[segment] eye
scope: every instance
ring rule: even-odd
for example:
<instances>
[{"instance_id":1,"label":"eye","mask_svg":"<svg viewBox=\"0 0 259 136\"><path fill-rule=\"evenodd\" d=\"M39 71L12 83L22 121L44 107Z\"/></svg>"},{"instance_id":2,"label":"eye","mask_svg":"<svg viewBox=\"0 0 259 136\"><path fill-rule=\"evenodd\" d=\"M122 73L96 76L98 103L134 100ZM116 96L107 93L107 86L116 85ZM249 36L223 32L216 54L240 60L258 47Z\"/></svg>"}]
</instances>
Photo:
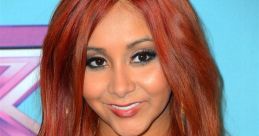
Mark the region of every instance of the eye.
<instances>
[{"instance_id":1,"label":"eye","mask_svg":"<svg viewBox=\"0 0 259 136\"><path fill-rule=\"evenodd\" d=\"M134 54L131 58L132 61L130 62L136 63L145 64L152 60L156 57L156 54L154 50L142 50Z\"/></svg>"},{"instance_id":2,"label":"eye","mask_svg":"<svg viewBox=\"0 0 259 136\"><path fill-rule=\"evenodd\" d=\"M106 60L104 58L100 57L89 57L91 58L87 59L87 67L94 69L99 68L105 67L107 64Z\"/></svg>"}]
</instances>

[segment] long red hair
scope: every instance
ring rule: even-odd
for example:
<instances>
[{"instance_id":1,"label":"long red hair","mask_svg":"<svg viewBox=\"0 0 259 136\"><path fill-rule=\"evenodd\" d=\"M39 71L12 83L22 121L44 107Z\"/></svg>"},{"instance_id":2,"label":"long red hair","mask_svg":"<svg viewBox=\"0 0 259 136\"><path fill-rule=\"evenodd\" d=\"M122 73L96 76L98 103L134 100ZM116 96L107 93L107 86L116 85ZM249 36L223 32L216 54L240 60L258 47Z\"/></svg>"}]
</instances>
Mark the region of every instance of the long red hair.
<instances>
[{"instance_id":1,"label":"long red hair","mask_svg":"<svg viewBox=\"0 0 259 136\"><path fill-rule=\"evenodd\" d=\"M218 136L223 134L223 127L220 108L222 81L219 72L211 55L197 15L188 0L128 0L144 17L152 35L161 64L173 94L172 98L171 111L172 118L170 134L180 136L188 135L193 136ZM97 123L98 116L88 106L83 97L83 86L86 58L86 45L95 27L102 18L118 0L62 0L56 10L50 23L48 32L43 45L43 50L41 63L40 78L41 95L43 115L43 119L39 135L44 136L68 135L69 136L92 136L98 128Z\"/></svg>"}]
</instances>

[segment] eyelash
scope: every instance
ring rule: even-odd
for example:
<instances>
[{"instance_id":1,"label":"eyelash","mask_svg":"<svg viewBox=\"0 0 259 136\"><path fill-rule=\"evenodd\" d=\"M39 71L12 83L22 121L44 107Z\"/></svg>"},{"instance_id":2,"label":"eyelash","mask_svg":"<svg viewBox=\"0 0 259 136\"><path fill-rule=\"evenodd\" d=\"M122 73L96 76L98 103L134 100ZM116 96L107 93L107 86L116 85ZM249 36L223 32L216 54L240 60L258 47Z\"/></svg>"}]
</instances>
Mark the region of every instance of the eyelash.
<instances>
[{"instance_id":1,"label":"eyelash","mask_svg":"<svg viewBox=\"0 0 259 136\"><path fill-rule=\"evenodd\" d=\"M87 59L86 66L90 68L91 69L97 69L105 67L105 65L103 65L104 62L106 64L107 63L105 59L102 57L89 57L91 58ZM101 66L97 63L101 63L103 64ZM91 64L94 62L95 62L95 64Z\"/></svg>"},{"instance_id":2,"label":"eyelash","mask_svg":"<svg viewBox=\"0 0 259 136\"><path fill-rule=\"evenodd\" d=\"M156 57L156 52L152 49L144 49L142 50L141 50L135 53L131 58L132 62L131 60L131 63L143 64L146 64L152 60ZM144 56L148 58L143 58L146 60L139 60L141 59L140 57L139 59L140 55L146 55ZM137 60L134 60L137 58L138 56L138 62L133 62Z\"/></svg>"},{"instance_id":3,"label":"eyelash","mask_svg":"<svg viewBox=\"0 0 259 136\"><path fill-rule=\"evenodd\" d=\"M132 55L130 63L144 65L156 58L156 52L152 49L144 49L139 51L138 51ZM89 57L89 59L87 59L86 66L90 68L91 69L100 69L105 67L106 65L107 67L107 60L106 62L105 58L101 57L97 56L99 57Z\"/></svg>"}]
</instances>

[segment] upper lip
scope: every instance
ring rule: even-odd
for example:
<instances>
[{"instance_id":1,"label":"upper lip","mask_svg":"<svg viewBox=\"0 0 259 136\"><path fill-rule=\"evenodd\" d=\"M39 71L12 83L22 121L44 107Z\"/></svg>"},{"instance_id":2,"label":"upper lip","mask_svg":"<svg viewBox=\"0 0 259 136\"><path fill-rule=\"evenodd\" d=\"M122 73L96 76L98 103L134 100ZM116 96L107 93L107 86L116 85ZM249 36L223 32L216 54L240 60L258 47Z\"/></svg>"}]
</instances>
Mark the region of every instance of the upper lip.
<instances>
[{"instance_id":1,"label":"upper lip","mask_svg":"<svg viewBox=\"0 0 259 136\"><path fill-rule=\"evenodd\" d=\"M141 101L134 101L136 102L124 103L125 104L121 103L112 103L108 105L113 105L117 106L122 107L128 106L135 103L141 103Z\"/></svg>"}]
</instances>

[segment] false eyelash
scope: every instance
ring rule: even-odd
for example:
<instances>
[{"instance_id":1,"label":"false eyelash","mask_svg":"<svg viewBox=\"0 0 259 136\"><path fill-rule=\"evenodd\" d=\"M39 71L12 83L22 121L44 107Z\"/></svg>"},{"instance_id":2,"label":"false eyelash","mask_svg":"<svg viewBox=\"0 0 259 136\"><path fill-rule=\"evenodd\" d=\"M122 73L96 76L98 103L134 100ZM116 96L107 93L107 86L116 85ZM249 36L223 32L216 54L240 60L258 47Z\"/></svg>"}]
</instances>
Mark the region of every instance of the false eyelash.
<instances>
[{"instance_id":1,"label":"false eyelash","mask_svg":"<svg viewBox=\"0 0 259 136\"><path fill-rule=\"evenodd\" d=\"M86 64L86 66L92 69L96 69L104 67L102 66L98 66L94 67L96 66L91 66L90 63L96 59L104 59L102 60L106 61L103 57L95 56L91 57L87 57Z\"/></svg>"},{"instance_id":2,"label":"false eyelash","mask_svg":"<svg viewBox=\"0 0 259 136\"><path fill-rule=\"evenodd\" d=\"M148 55L149 59L148 59L144 61L137 62L137 64L144 64L148 63L148 62L153 60L156 56L156 54L155 50L151 49L144 49L140 50L135 53L134 54L131 58L131 60L132 60L138 56L139 55L143 54L143 53L147 55Z\"/></svg>"},{"instance_id":3,"label":"false eyelash","mask_svg":"<svg viewBox=\"0 0 259 136\"><path fill-rule=\"evenodd\" d=\"M135 56L138 55L140 53L149 53L149 55L151 55L153 57L157 56L156 55L156 53L154 49L144 49L140 50L134 53L134 55L132 55L132 57L131 58L137 57Z\"/></svg>"}]
</instances>

